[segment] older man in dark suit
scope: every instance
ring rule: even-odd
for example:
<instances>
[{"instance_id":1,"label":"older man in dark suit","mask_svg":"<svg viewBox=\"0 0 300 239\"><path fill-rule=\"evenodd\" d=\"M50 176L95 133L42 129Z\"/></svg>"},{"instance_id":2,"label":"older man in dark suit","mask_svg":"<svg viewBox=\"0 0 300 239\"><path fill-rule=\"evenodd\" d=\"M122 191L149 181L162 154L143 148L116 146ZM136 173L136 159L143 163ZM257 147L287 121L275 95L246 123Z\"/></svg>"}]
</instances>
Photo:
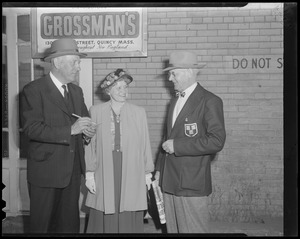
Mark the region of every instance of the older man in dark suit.
<instances>
[{"instance_id":1,"label":"older man in dark suit","mask_svg":"<svg viewBox=\"0 0 300 239\"><path fill-rule=\"evenodd\" d=\"M27 176L30 200L30 227L32 233L79 233L80 224L79 213L79 203L81 176L85 171L84 151L83 146L95 134L95 130L84 101L82 89L78 86L72 83L78 76L80 69L80 58L87 55L79 52L76 41L72 39L60 39L53 42L48 55L44 60L51 63L51 72L43 78L33 81L25 86L21 95L21 115L23 130L29 139L29 143L27 163ZM76 114L80 118L75 118L72 114Z\"/></svg>"},{"instance_id":2,"label":"older man in dark suit","mask_svg":"<svg viewBox=\"0 0 300 239\"><path fill-rule=\"evenodd\" d=\"M159 155L156 164L156 177L164 193L167 231L171 233L208 233L209 229L208 222L209 218L208 203L208 197L212 192L211 169L211 162L217 153L223 148L226 136L224 123L223 106L222 100L214 94L204 89L197 81L197 75L200 69L206 65L202 63L200 65L194 53L186 51L173 51L170 56L169 67L163 70L169 72L169 80L173 82L175 90L179 97L172 99L167 118L167 128L165 136L165 141L162 145L163 152Z\"/></svg>"}]
</instances>

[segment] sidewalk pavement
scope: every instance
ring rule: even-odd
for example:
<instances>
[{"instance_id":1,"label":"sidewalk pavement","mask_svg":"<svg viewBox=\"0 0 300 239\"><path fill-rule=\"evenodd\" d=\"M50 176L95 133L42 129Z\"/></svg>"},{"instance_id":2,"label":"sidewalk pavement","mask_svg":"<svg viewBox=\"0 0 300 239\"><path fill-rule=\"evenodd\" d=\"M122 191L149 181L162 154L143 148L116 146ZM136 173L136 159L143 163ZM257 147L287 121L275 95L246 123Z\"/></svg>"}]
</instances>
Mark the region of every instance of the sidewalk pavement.
<instances>
[{"instance_id":1,"label":"sidewalk pavement","mask_svg":"<svg viewBox=\"0 0 300 239\"><path fill-rule=\"evenodd\" d=\"M236 234L248 236L283 236L283 218L281 217L279 218L270 218L262 220L261 223L246 223L238 222L240 223L226 222L211 222L210 224L212 229L212 233L216 234L221 236L225 234ZM148 222L145 223L145 230L144 228L145 233L165 233L165 227L159 228L156 227L152 219L148 219Z\"/></svg>"},{"instance_id":2,"label":"sidewalk pavement","mask_svg":"<svg viewBox=\"0 0 300 239\"><path fill-rule=\"evenodd\" d=\"M220 222L211 222L211 228L213 228L213 233L220 234L221 237L227 234L233 235L236 234L248 236L283 236L283 218L269 218L263 220L259 223L242 223ZM28 216L19 216L15 217L8 217L2 221L2 236L13 234L25 235L28 234ZM144 221L144 234L151 234L155 233L155 236L166 236L166 230L165 225L160 225L159 223L155 223L151 218L146 218ZM83 233L86 223L86 219L81 217L81 232Z\"/></svg>"}]
</instances>

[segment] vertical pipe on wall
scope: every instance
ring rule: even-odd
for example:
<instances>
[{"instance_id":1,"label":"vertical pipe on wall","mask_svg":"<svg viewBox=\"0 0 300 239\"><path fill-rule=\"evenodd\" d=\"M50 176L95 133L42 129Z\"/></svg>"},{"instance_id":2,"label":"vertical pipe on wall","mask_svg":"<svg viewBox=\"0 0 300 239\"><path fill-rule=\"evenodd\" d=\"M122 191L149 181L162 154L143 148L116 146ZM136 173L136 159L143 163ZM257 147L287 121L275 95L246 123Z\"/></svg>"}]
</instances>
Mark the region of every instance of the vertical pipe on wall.
<instances>
[{"instance_id":1,"label":"vertical pipe on wall","mask_svg":"<svg viewBox=\"0 0 300 239\"><path fill-rule=\"evenodd\" d=\"M80 67L81 69L79 79L79 85L82 89L84 94L85 103L86 103L88 110L93 104L93 76L92 59L90 58L84 58L82 59L81 60Z\"/></svg>"},{"instance_id":2,"label":"vertical pipe on wall","mask_svg":"<svg viewBox=\"0 0 300 239\"><path fill-rule=\"evenodd\" d=\"M17 41L18 37L17 32L17 13L13 9L9 9L6 16L7 20L7 40L7 53L8 81L8 121L9 143L9 186L9 195L10 204L9 212L14 215L19 212L19 170L18 164L19 158L19 134L18 130L19 126L18 113L18 76L19 78L18 69L18 52Z\"/></svg>"}]
</instances>

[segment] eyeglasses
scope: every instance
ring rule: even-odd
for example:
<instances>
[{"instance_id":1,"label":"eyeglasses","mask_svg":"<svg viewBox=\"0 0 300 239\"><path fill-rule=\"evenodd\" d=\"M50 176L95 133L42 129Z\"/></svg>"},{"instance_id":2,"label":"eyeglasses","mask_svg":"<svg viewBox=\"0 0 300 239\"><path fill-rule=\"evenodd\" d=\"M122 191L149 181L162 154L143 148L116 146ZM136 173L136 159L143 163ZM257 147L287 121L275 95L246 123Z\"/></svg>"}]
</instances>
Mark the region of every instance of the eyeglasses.
<instances>
[{"instance_id":1,"label":"eyeglasses","mask_svg":"<svg viewBox=\"0 0 300 239\"><path fill-rule=\"evenodd\" d=\"M175 72L173 71L169 71L168 74L168 78L172 77L176 77Z\"/></svg>"}]
</instances>

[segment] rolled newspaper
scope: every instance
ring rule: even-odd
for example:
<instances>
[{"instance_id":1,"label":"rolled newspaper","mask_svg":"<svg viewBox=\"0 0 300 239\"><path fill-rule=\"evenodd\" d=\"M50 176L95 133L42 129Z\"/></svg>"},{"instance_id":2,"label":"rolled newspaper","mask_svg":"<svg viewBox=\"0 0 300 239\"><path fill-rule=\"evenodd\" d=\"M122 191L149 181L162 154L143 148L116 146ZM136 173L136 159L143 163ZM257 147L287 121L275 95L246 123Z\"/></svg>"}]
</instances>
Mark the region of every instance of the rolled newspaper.
<instances>
[{"instance_id":1,"label":"rolled newspaper","mask_svg":"<svg viewBox=\"0 0 300 239\"><path fill-rule=\"evenodd\" d=\"M155 197L156 203L161 224L165 224L166 222L165 212L164 208L163 195L161 191L160 186L158 184L158 180L155 180L151 182L153 189Z\"/></svg>"}]
</instances>

